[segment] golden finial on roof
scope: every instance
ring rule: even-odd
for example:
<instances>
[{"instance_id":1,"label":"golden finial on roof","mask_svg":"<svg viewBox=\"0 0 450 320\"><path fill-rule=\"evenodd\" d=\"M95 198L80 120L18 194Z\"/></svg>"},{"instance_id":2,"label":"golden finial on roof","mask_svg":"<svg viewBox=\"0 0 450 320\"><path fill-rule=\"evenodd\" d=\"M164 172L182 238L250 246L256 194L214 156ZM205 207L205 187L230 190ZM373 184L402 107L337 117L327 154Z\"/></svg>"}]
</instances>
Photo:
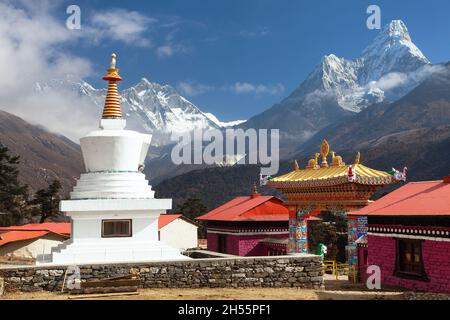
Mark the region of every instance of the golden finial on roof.
<instances>
[{"instance_id":1,"label":"golden finial on roof","mask_svg":"<svg viewBox=\"0 0 450 320\"><path fill-rule=\"evenodd\" d=\"M329 153L329 145L326 139L324 139L321 146L320 152L322 156L322 159L321 166L326 167L328 166L327 159L327 157Z\"/></svg>"},{"instance_id":2,"label":"golden finial on roof","mask_svg":"<svg viewBox=\"0 0 450 320\"><path fill-rule=\"evenodd\" d=\"M104 119L113 118L122 118L122 115L120 107L120 98L118 93L117 82L123 80L118 73L119 69L116 68L116 56L115 52L111 56L111 60L110 67L107 71L106 75L101 79L108 81L108 88L104 106L102 117Z\"/></svg>"},{"instance_id":3,"label":"golden finial on roof","mask_svg":"<svg viewBox=\"0 0 450 320\"><path fill-rule=\"evenodd\" d=\"M355 158L354 163L355 164L360 164L360 152L358 151Z\"/></svg>"},{"instance_id":4,"label":"golden finial on roof","mask_svg":"<svg viewBox=\"0 0 450 320\"><path fill-rule=\"evenodd\" d=\"M341 156L335 155L337 154L333 151L330 152L332 159L332 166L341 166L345 165Z\"/></svg>"},{"instance_id":5,"label":"golden finial on roof","mask_svg":"<svg viewBox=\"0 0 450 320\"><path fill-rule=\"evenodd\" d=\"M254 183L253 188L253 194L258 194L257 186L256 183Z\"/></svg>"},{"instance_id":6,"label":"golden finial on roof","mask_svg":"<svg viewBox=\"0 0 450 320\"><path fill-rule=\"evenodd\" d=\"M319 167L318 164L319 159L318 161L320 155L319 153L315 153L314 158L315 159L310 159L308 162L307 168L317 168Z\"/></svg>"},{"instance_id":7,"label":"golden finial on roof","mask_svg":"<svg viewBox=\"0 0 450 320\"><path fill-rule=\"evenodd\" d=\"M300 170L299 165L297 160L294 160L294 170L296 171Z\"/></svg>"}]
</instances>

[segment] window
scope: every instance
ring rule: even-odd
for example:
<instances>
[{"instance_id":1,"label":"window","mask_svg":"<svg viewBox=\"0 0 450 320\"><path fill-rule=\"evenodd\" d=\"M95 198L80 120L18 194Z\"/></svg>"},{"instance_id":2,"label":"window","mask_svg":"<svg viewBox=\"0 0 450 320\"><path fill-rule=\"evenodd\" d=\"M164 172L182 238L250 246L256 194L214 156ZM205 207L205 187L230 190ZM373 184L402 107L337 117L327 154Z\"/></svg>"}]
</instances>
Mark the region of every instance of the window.
<instances>
[{"instance_id":1,"label":"window","mask_svg":"<svg viewBox=\"0 0 450 320\"><path fill-rule=\"evenodd\" d=\"M132 235L131 220L102 220L102 237L106 238L113 237L131 237Z\"/></svg>"},{"instance_id":2,"label":"window","mask_svg":"<svg viewBox=\"0 0 450 320\"><path fill-rule=\"evenodd\" d=\"M277 256L286 255L285 251L284 251L280 249L269 248L268 253L269 256Z\"/></svg>"},{"instance_id":3,"label":"window","mask_svg":"<svg viewBox=\"0 0 450 320\"><path fill-rule=\"evenodd\" d=\"M399 277L406 278L421 280L428 280L424 269L422 253L422 241L418 240L404 239L397 239L397 245L396 266L395 275Z\"/></svg>"},{"instance_id":4,"label":"window","mask_svg":"<svg viewBox=\"0 0 450 320\"><path fill-rule=\"evenodd\" d=\"M218 252L221 253L227 253L227 248L226 235L222 234L218 234Z\"/></svg>"}]
</instances>

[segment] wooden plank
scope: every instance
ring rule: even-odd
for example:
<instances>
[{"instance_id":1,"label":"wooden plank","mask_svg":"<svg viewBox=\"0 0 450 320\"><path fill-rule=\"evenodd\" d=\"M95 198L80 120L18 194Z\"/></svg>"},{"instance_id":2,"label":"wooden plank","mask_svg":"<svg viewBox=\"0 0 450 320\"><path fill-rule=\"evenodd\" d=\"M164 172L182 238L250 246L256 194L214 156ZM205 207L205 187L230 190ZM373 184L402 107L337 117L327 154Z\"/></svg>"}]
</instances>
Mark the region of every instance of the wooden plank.
<instances>
[{"instance_id":1,"label":"wooden plank","mask_svg":"<svg viewBox=\"0 0 450 320\"><path fill-rule=\"evenodd\" d=\"M138 288L137 286L122 286L120 287L102 287L86 288L82 290L83 295L84 294L103 293L109 293L128 292L137 292Z\"/></svg>"},{"instance_id":2,"label":"wooden plank","mask_svg":"<svg viewBox=\"0 0 450 320\"><path fill-rule=\"evenodd\" d=\"M88 299L105 297L109 297L126 296L139 295L139 292L123 292L121 293L115 293L95 294L78 295L74 296L68 296L68 299Z\"/></svg>"},{"instance_id":3,"label":"wooden plank","mask_svg":"<svg viewBox=\"0 0 450 320\"><path fill-rule=\"evenodd\" d=\"M131 279L136 278L136 276L132 274L127 274L129 275L125 275L110 277L103 279L102 280L102 281L113 280Z\"/></svg>"},{"instance_id":4,"label":"wooden plank","mask_svg":"<svg viewBox=\"0 0 450 320\"><path fill-rule=\"evenodd\" d=\"M104 287L110 287L131 286L139 286L141 282L140 281L139 279L133 279L131 280L125 279L123 280L113 280L115 281L107 280L94 281L82 282L81 284L81 288Z\"/></svg>"}]
</instances>

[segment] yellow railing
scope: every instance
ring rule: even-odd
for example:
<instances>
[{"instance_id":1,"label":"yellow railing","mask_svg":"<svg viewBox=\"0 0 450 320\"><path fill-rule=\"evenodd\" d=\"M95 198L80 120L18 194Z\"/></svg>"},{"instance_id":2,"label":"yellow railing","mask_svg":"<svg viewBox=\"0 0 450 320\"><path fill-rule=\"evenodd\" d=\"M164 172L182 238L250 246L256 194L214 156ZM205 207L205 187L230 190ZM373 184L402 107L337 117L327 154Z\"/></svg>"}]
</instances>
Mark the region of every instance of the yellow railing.
<instances>
[{"instance_id":1,"label":"yellow railing","mask_svg":"<svg viewBox=\"0 0 450 320\"><path fill-rule=\"evenodd\" d=\"M336 265L336 261L332 260L324 260L323 262L323 266L324 272L331 272L331 274L335 274Z\"/></svg>"},{"instance_id":2,"label":"yellow railing","mask_svg":"<svg viewBox=\"0 0 450 320\"><path fill-rule=\"evenodd\" d=\"M358 279L358 268L355 266L350 266L349 264L345 263L340 263L336 261L332 260L324 260L323 263L323 269L324 273L327 272L331 272L332 275L335 275L336 279L336 281L343 270L343 274L348 274L350 280L351 278L354 284L355 283L356 283Z\"/></svg>"}]
</instances>

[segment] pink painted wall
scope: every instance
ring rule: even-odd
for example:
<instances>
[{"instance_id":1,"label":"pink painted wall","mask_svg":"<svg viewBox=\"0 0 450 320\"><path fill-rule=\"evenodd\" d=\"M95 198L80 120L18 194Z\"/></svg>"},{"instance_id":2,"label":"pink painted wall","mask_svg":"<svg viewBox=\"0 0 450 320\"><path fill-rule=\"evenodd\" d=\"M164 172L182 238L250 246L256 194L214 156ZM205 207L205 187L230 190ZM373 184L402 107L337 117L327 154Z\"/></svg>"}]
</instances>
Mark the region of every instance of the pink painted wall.
<instances>
[{"instance_id":1,"label":"pink painted wall","mask_svg":"<svg viewBox=\"0 0 450 320\"><path fill-rule=\"evenodd\" d=\"M267 256L267 249L261 244L261 240L269 237L274 238L286 238L289 236L287 234L283 235L268 235L264 234L258 235L250 235L246 236L238 235L231 235L227 234L227 253L230 254L242 256ZM218 239L217 234L211 233L207 233L207 246L208 250L218 252Z\"/></svg>"},{"instance_id":2,"label":"pink painted wall","mask_svg":"<svg viewBox=\"0 0 450 320\"><path fill-rule=\"evenodd\" d=\"M417 291L421 291L441 293L450 293L450 242L427 240L423 241L422 251L425 271L429 279L428 282L422 281L399 278L394 275L396 254L396 240L392 237L385 237L368 235L368 247L369 251L368 260L368 265L378 265L381 269L382 284L402 287Z\"/></svg>"},{"instance_id":3,"label":"pink painted wall","mask_svg":"<svg viewBox=\"0 0 450 320\"><path fill-rule=\"evenodd\" d=\"M359 247L358 245L357 249L358 255L358 272L360 280L360 282L365 283L369 275L366 272L367 267L367 263L365 263L364 258L365 257L364 252L368 250L368 248L366 247Z\"/></svg>"},{"instance_id":4,"label":"pink painted wall","mask_svg":"<svg viewBox=\"0 0 450 320\"><path fill-rule=\"evenodd\" d=\"M207 233L207 250L211 251L218 252L218 245L217 234L213 233Z\"/></svg>"}]
</instances>

